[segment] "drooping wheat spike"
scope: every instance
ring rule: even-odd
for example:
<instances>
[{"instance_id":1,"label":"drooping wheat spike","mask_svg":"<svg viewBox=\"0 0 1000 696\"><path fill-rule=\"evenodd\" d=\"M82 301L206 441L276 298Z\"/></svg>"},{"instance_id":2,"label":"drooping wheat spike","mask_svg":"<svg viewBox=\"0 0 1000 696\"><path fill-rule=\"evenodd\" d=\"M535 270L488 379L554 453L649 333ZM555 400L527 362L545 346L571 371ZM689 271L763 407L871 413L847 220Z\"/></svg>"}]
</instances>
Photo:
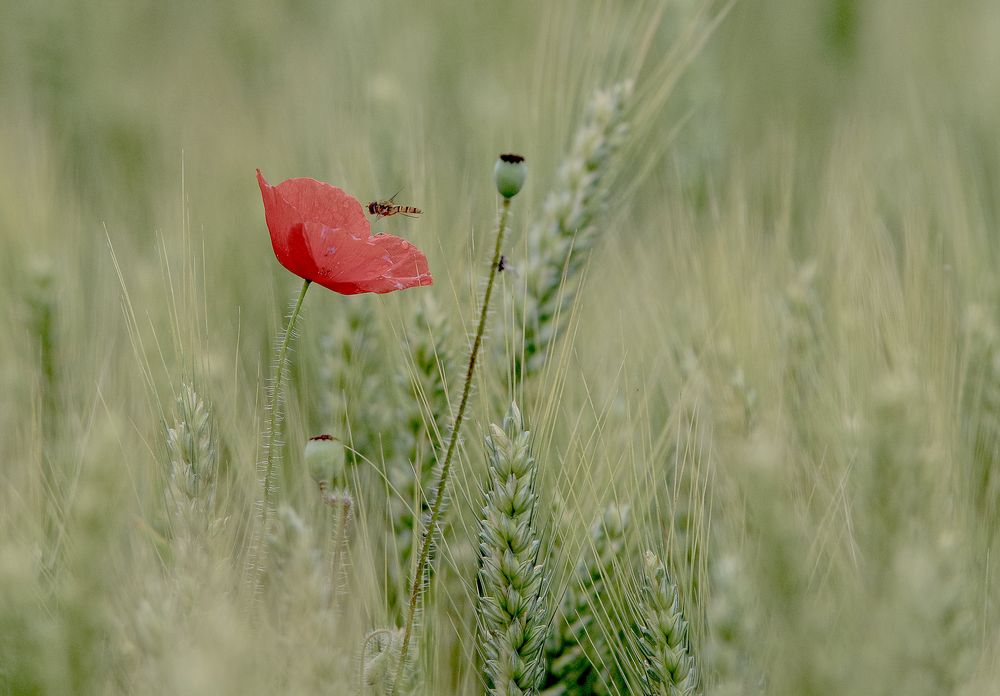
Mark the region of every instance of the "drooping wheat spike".
<instances>
[{"instance_id":1,"label":"drooping wheat spike","mask_svg":"<svg viewBox=\"0 0 1000 696\"><path fill-rule=\"evenodd\" d=\"M644 557L644 589L642 601L643 624L639 626L640 636L639 640L646 662L644 691L651 696L692 696L697 693L698 677L694 658L691 653L688 638L688 623L684 615L677 586L671 580L664 563L648 550Z\"/></svg>"},{"instance_id":2,"label":"drooping wheat spike","mask_svg":"<svg viewBox=\"0 0 1000 696\"><path fill-rule=\"evenodd\" d=\"M500 696L536 693L544 670L543 650L550 624L544 595L545 575L538 558L540 545L533 521L536 504L534 489L536 463L530 452L530 433L525 430L520 411L513 403L501 427L493 424L485 441L489 464L489 482L480 524L479 621L479 643L490 693Z\"/></svg>"},{"instance_id":3,"label":"drooping wheat spike","mask_svg":"<svg viewBox=\"0 0 1000 696\"><path fill-rule=\"evenodd\" d=\"M361 693L367 696L388 696L393 693L404 693L406 689L406 682L410 676L410 671L405 665L403 670L398 670L403 640L403 630L398 628L372 630L366 637L362 649L361 674ZM413 650L408 661L412 665ZM401 683L396 686L397 678Z\"/></svg>"},{"instance_id":4,"label":"drooping wheat spike","mask_svg":"<svg viewBox=\"0 0 1000 696\"><path fill-rule=\"evenodd\" d=\"M583 556L575 570L573 580L563 596L546 649L548 661L543 681L543 696L583 696L587 694L605 695L627 693L626 681L609 632L607 616L615 611L609 604L615 600L614 580L624 564L626 533L630 526L631 518L628 507L613 504L605 508L591 527L589 546L583 548Z\"/></svg>"},{"instance_id":5,"label":"drooping wheat spike","mask_svg":"<svg viewBox=\"0 0 1000 696\"><path fill-rule=\"evenodd\" d=\"M603 229L598 223L609 193L606 177L615 154L627 135L628 126L625 120L625 109L632 92L632 82L626 81L607 89L597 91L588 105L583 124L575 135L570 151L559 168L556 185L546 198L541 218L530 227L527 233L527 256L523 261L523 285L515 301L514 327L521 335L515 337L513 345L523 352L515 356L516 376L524 378L538 372L544 363L548 349L558 335L563 316L571 305L575 291L573 280L585 262L588 252L599 240Z\"/></svg>"},{"instance_id":6,"label":"drooping wheat spike","mask_svg":"<svg viewBox=\"0 0 1000 696\"><path fill-rule=\"evenodd\" d=\"M396 429L402 442L396 455L390 460L388 474L393 490L399 493L391 499L391 515L396 547L398 551L400 577L405 577L411 565L415 527L418 519L427 513L436 464L435 452L439 451L451 417L447 377L456 365L455 355L450 347L450 333L447 318L430 295L425 295L413 315L406 345L409 358L403 391L405 395L396 421L404 426Z\"/></svg>"},{"instance_id":7,"label":"drooping wheat spike","mask_svg":"<svg viewBox=\"0 0 1000 696\"><path fill-rule=\"evenodd\" d=\"M189 384L183 384L176 405L176 422L174 427L167 430L167 445L170 469L167 491L168 504L175 527L175 533L191 533L203 532L211 522L211 510L214 503L216 479L218 467L218 450L216 437L209 409Z\"/></svg>"}]
</instances>

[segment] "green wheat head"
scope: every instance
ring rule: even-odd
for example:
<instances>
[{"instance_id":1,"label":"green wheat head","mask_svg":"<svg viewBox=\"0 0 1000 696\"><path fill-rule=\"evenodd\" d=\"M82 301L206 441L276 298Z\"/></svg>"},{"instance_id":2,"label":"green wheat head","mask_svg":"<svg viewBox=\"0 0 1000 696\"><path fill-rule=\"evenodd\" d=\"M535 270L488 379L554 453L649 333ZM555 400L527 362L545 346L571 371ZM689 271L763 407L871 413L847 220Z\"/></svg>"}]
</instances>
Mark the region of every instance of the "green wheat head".
<instances>
[{"instance_id":1,"label":"green wheat head","mask_svg":"<svg viewBox=\"0 0 1000 696\"><path fill-rule=\"evenodd\" d=\"M645 687L646 693L657 696L692 696L697 693L698 677L694 658L691 653L688 639L689 627L683 611L677 586L671 580L664 563L648 550L644 557L644 584L641 602L641 618L639 643L646 662Z\"/></svg>"},{"instance_id":2,"label":"green wheat head","mask_svg":"<svg viewBox=\"0 0 1000 696\"><path fill-rule=\"evenodd\" d=\"M517 294L514 319L517 375L526 377L538 372L544 364L549 347L557 337L575 296L578 275L591 250L598 242L604 229L599 223L609 194L607 176L615 155L627 136L626 108L632 93L632 82L624 82L595 93L587 107L583 123L575 134L571 147L559 169L555 186L545 200L542 215L527 231L527 255L523 262L523 288Z\"/></svg>"},{"instance_id":3,"label":"green wheat head","mask_svg":"<svg viewBox=\"0 0 1000 696\"><path fill-rule=\"evenodd\" d=\"M209 524L208 516L214 503L218 463L218 446L209 409L189 384L183 384L176 404L177 420L175 426L168 429L166 439L170 468L167 491L168 500L177 521L186 524Z\"/></svg>"},{"instance_id":4,"label":"green wheat head","mask_svg":"<svg viewBox=\"0 0 1000 696\"><path fill-rule=\"evenodd\" d=\"M538 562L540 544L534 526L536 499L534 491L536 463L530 452L530 433L525 430L521 414L516 404L512 404L501 428L493 423L486 439L486 447L489 464L489 482L480 524L479 616L479 643L490 693L498 695L536 694L544 670L543 650L550 623L544 592L547 583L543 567Z\"/></svg>"}]
</instances>

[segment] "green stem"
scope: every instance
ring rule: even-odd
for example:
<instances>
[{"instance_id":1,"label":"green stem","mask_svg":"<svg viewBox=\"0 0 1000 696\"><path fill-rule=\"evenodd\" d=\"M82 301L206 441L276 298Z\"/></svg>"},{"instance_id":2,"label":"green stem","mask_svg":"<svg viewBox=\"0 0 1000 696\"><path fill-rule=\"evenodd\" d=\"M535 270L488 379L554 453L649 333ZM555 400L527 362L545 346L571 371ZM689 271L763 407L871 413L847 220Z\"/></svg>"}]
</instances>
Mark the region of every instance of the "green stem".
<instances>
[{"instance_id":1,"label":"green stem","mask_svg":"<svg viewBox=\"0 0 1000 696\"><path fill-rule=\"evenodd\" d=\"M423 579L429 560L432 542L441 517L449 473L468 402L474 370L485 329L490 300L500 260L502 243L510 211L510 199L504 197L496 240L495 248L480 314L478 326L469 357L462 395L444 460L438 479L429 522L423 536L419 557L414 571L401 651L395 677L390 688L390 696L394 694L403 673L413 629L417 606L421 594Z\"/></svg>"},{"instance_id":2,"label":"green stem","mask_svg":"<svg viewBox=\"0 0 1000 696\"><path fill-rule=\"evenodd\" d=\"M267 525L273 487L274 471L274 452L276 441L276 433L280 426L278 411L281 406L281 392L285 370L285 362L289 346L296 322L300 313L304 298L311 281L307 279L303 284L285 329L279 349L274 386L271 396L268 412L268 436L266 450L266 462L265 467L261 534L265 535L267 531Z\"/></svg>"}]
</instances>

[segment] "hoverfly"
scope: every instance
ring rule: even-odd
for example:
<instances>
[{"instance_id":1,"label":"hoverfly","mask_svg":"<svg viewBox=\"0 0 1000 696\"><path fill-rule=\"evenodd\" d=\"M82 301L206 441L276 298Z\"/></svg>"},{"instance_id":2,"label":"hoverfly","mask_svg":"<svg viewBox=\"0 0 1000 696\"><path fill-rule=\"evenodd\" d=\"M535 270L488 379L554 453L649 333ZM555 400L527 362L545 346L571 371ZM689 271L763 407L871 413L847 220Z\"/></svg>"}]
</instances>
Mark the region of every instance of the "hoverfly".
<instances>
[{"instance_id":1,"label":"hoverfly","mask_svg":"<svg viewBox=\"0 0 1000 696\"><path fill-rule=\"evenodd\" d=\"M401 190L387 200L370 202L367 207L370 214L377 217L388 217L392 215L399 214L409 217L414 217L422 213L421 209L411 206L400 205L394 204L394 200Z\"/></svg>"}]
</instances>

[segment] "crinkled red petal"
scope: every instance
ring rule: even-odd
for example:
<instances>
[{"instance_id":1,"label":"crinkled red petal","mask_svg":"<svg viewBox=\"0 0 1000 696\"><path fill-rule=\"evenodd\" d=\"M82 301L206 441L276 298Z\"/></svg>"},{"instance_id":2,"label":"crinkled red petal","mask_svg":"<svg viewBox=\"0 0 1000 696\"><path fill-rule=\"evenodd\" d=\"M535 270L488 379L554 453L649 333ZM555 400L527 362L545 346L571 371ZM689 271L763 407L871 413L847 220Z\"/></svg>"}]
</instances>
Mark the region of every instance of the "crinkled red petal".
<instances>
[{"instance_id":1,"label":"crinkled red petal","mask_svg":"<svg viewBox=\"0 0 1000 696\"><path fill-rule=\"evenodd\" d=\"M292 273L342 294L385 293L433 283L424 254L409 241L390 235L372 236L361 203L337 187L308 178L289 179L276 186L269 186L258 169L257 175L264 203L266 220L275 254L280 263Z\"/></svg>"}]
</instances>

